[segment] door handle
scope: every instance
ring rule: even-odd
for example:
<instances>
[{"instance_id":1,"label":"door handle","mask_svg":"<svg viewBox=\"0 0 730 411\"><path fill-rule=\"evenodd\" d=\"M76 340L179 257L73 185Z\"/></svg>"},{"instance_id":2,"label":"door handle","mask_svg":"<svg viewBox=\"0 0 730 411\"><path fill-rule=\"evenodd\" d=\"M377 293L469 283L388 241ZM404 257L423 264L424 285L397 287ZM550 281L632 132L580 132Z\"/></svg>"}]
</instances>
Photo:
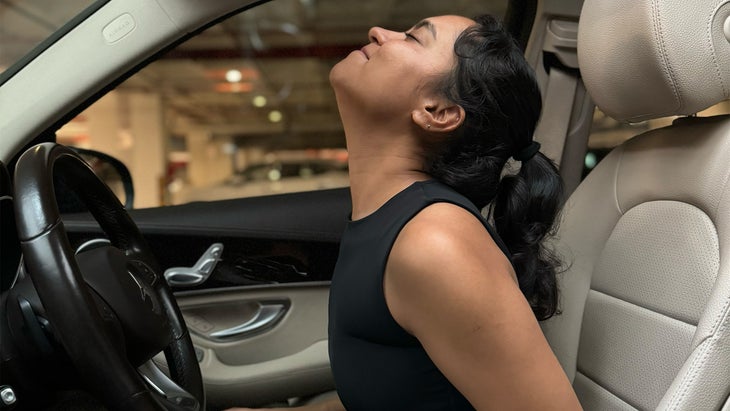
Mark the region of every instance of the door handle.
<instances>
[{"instance_id":1,"label":"door handle","mask_svg":"<svg viewBox=\"0 0 730 411\"><path fill-rule=\"evenodd\" d=\"M176 267L168 268L163 275L169 286L190 287L199 285L206 281L213 271L217 263L220 259L223 249L223 243L215 243L210 246L192 267Z\"/></svg>"},{"instance_id":2,"label":"door handle","mask_svg":"<svg viewBox=\"0 0 730 411\"><path fill-rule=\"evenodd\" d=\"M238 337L243 336L261 331L274 325L286 312L286 305L282 303L258 303L258 309L251 319L239 325L211 333L210 337L223 339L236 336Z\"/></svg>"}]
</instances>

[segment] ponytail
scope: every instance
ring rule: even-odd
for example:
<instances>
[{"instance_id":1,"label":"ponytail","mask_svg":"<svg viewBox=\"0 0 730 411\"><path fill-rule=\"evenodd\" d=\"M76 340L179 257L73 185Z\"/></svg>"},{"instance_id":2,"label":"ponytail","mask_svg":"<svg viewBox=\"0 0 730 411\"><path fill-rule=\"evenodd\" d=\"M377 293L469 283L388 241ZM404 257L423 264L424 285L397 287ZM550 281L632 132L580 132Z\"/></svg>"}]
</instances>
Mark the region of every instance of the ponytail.
<instances>
[{"instance_id":1,"label":"ponytail","mask_svg":"<svg viewBox=\"0 0 730 411\"><path fill-rule=\"evenodd\" d=\"M558 297L555 274L561 260L543 245L543 240L555 230L554 223L561 207L562 197L562 182L554 164L539 151L539 146L532 138L542 107L542 101L534 73L517 44L493 16L481 16L475 19L477 24L465 30L456 41L454 48L456 63L454 69L436 84L441 94L464 109L465 117L462 125L440 144L426 151L425 171L434 178L450 186L473 202L480 209L490 205L496 229L510 252L520 287L539 321L556 314ZM521 169L517 174L501 176L510 156L521 162Z\"/></svg>"},{"instance_id":2,"label":"ponytail","mask_svg":"<svg viewBox=\"0 0 730 411\"><path fill-rule=\"evenodd\" d=\"M553 234L557 227L555 222L562 206L563 192L562 181L553 162L541 153L537 153L534 157L522 162L520 170L517 174L507 175L502 178L493 204L492 213L496 230L511 253L513 265L518 275L519 286L532 308L538 320L547 319L557 313L558 293L556 279L556 271L560 264L560 259L544 245L545 238Z\"/></svg>"}]
</instances>

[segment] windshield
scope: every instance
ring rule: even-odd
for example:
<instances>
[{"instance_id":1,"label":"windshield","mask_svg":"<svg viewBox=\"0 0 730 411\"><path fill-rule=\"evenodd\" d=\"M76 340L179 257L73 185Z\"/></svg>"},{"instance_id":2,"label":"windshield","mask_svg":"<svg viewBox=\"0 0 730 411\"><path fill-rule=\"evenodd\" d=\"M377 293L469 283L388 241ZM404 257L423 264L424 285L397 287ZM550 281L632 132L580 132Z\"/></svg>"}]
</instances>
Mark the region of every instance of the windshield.
<instances>
[{"instance_id":1,"label":"windshield","mask_svg":"<svg viewBox=\"0 0 730 411\"><path fill-rule=\"evenodd\" d=\"M48 37L88 6L94 2L93 0L0 0L0 75Z\"/></svg>"}]
</instances>

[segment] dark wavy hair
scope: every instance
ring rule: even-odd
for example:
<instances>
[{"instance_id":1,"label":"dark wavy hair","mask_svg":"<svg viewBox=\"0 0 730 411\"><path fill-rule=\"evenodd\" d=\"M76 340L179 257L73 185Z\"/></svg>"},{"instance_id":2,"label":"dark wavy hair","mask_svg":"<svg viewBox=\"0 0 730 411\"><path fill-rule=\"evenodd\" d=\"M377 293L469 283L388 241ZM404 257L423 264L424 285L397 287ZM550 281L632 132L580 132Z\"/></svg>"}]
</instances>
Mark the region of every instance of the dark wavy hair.
<instances>
[{"instance_id":1,"label":"dark wavy hair","mask_svg":"<svg viewBox=\"0 0 730 411\"><path fill-rule=\"evenodd\" d=\"M436 179L450 186L472 201L479 208L489 206L496 230L509 249L520 287L539 321L556 315L558 299L556 273L561 264L560 259L544 245L544 239L554 233L563 198L562 181L553 162L539 152L532 158L521 162L520 171L515 174L506 173L505 166L509 159L532 144L533 134L541 112L541 94L533 72L517 44L494 17L486 15L475 19L477 24L464 31L457 39L454 48L456 59L455 69L437 84L442 93L450 100L464 109L466 114L464 122L442 145L432 149L427 158L426 171Z\"/></svg>"}]
</instances>

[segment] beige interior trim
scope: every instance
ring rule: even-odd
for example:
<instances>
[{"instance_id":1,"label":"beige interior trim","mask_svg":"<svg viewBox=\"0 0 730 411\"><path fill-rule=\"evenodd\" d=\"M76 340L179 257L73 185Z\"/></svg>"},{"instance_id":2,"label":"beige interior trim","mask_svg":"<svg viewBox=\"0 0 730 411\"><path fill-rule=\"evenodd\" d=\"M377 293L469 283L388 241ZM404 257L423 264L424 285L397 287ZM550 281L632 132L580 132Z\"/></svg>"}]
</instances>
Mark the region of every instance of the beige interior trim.
<instances>
[{"instance_id":1,"label":"beige interior trim","mask_svg":"<svg viewBox=\"0 0 730 411\"><path fill-rule=\"evenodd\" d=\"M243 398L255 404L260 404L272 401L310 395L334 389L329 362L327 340L322 340L294 354L265 362L232 366L221 362L212 349L208 348L204 360L200 365L203 374L206 393L210 398L214 398L216 404L233 404Z\"/></svg>"},{"instance_id":2,"label":"beige interior trim","mask_svg":"<svg viewBox=\"0 0 730 411\"><path fill-rule=\"evenodd\" d=\"M243 405L250 406L261 405L290 398L310 396L335 389L329 363L327 335L329 282L307 284L281 285L182 293L177 295L178 303L189 327L194 345L204 353L200 366L209 403L216 406ZM214 331L231 327L232 313L240 316L244 323L249 315L245 307L273 301L286 303L287 311L273 326L257 333L220 339L210 336Z\"/></svg>"}]
</instances>

